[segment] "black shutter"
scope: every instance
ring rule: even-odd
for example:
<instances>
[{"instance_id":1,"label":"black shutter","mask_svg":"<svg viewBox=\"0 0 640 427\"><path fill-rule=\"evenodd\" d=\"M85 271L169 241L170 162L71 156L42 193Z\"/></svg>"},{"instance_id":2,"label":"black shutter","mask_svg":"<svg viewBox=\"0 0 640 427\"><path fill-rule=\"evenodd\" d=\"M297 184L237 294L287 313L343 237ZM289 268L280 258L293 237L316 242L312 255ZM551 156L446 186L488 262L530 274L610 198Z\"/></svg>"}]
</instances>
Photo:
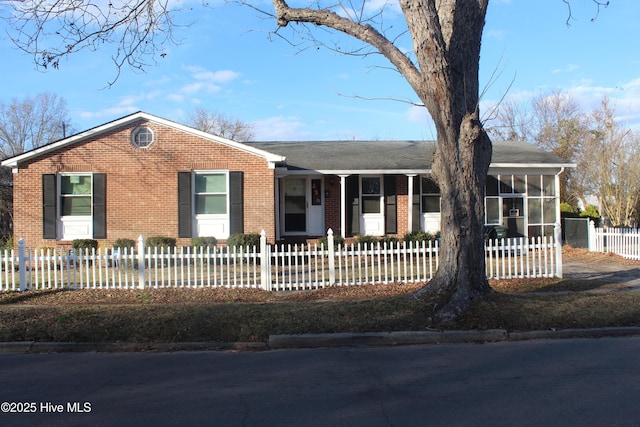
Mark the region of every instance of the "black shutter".
<instances>
[{"instance_id":1,"label":"black shutter","mask_svg":"<svg viewBox=\"0 0 640 427\"><path fill-rule=\"evenodd\" d=\"M346 203L347 225L346 236L352 236L359 233L360 210L359 203L359 175L352 175L346 178Z\"/></svg>"},{"instance_id":2,"label":"black shutter","mask_svg":"<svg viewBox=\"0 0 640 427\"><path fill-rule=\"evenodd\" d=\"M191 176L191 172L178 172L178 236L182 238L187 238L192 237L192 193L191 184L192 180Z\"/></svg>"},{"instance_id":3,"label":"black shutter","mask_svg":"<svg viewBox=\"0 0 640 427\"><path fill-rule=\"evenodd\" d=\"M407 177L414 180L413 187L413 194L411 195L412 211L412 230L409 231L419 231L421 227L420 228L421 208L420 197L421 179L420 175L415 177Z\"/></svg>"},{"instance_id":4,"label":"black shutter","mask_svg":"<svg viewBox=\"0 0 640 427\"><path fill-rule=\"evenodd\" d=\"M106 239L106 181L106 174L102 173L93 174L93 239Z\"/></svg>"},{"instance_id":5,"label":"black shutter","mask_svg":"<svg viewBox=\"0 0 640 427\"><path fill-rule=\"evenodd\" d=\"M230 192L229 197L230 213L229 217L230 223L230 234L240 234L244 233L244 209L243 172L239 171L234 171L229 173L229 190Z\"/></svg>"},{"instance_id":6,"label":"black shutter","mask_svg":"<svg viewBox=\"0 0 640 427\"><path fill-rule=\"evenodd\" d=\"M43 239L57 239L57 178L55 174L42 174L42 188L43 210Z\"/></svg>"},{"instance_id":7,"label":"black shutter","mask_svg":"<svg viewBox=\"0 0 640 427\"><path fill-rule=\"evenodd\" d=\"M397 234L397 200L396 177L395 175L385 175L384 178L385 208L385 234Z\"/></svg>"}]
</instances>

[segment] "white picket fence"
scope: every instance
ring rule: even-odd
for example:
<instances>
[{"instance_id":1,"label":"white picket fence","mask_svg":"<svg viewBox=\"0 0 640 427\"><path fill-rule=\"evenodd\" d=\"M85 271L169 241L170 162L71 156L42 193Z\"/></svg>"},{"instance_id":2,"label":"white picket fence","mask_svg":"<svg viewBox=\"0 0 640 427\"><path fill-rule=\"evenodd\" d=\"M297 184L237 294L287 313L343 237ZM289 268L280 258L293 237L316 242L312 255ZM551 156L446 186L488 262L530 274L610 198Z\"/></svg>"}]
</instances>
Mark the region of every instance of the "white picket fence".
<instances>
[{"instance_id":1,"label":"white picket fence","mask_svg":"<svg viewBox=\"0 0 640 427\"><path fill-rule=\"evenodd\" d=\"M146 248L142 236L138 242L138 247L130 250L99 249L95 251L27 250L22 239L17 250L5 251L0 257L0 290L56 289L69 288L121 289L222 287L255 288L280 291L317 289L329 286L345 286L381 283L411 283L428 282L436 272L439 262L439 247L437 242L355 244L333 247L333 233L329 230L327 247L315 245L268 245L263 231L260 247L248 247L235 250L228 248L199 248L183 247L166 250L162 248ZM551 277L562 277L561 246L558 239L549 237L528 240L523 238L489 241L486 248L487 276L493 279Z\"/></svg>"},{"instance_id":2,"label":"white picket fence","mask_svg":"<svg viewBox=\"0 0 640 427\"><path fill-rule=\"evenodd\" d=\"M607 227L603 228L595 227L594 223L591 221L589 225L589 250L604 253L611 253L619 255L627 259L640 260L640 229L636 228L615 228Z\"/></svg>"}]
</instances>

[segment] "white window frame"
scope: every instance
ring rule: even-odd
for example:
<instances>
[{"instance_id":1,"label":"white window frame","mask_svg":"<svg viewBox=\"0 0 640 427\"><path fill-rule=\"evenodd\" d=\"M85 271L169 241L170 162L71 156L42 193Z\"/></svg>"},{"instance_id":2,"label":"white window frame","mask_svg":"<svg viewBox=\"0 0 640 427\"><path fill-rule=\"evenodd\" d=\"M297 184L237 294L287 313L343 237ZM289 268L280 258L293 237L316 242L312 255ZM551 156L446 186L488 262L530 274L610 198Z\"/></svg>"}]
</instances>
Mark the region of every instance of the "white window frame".
<instances>
[{"instance_id":1,"label":"white window frame","mask_svg":"<svg viewBox=\"0 0 640 427\"><path fill-rule=\"evenodd\" d=\"M94 182L93 173L85 172L64 172L57 175L57 191L58 205L57 220L58 234L61 240L90 239L93 238L93 212ZM63 197L73 197L73 195L62 196L62 181L64 177L72 177L77 176L90 177L91 181L90 185L91 189L90 201L91 215L63 215Z\"/></svg>"},{"instance_id":2,"label":"white window frame","mask_svg":"<svg viewBox=\"0 0 640 427\"><path fill-rule=\"evenodd\" d=\"M193 237L214 237L217 239L227 239L230 234L230 179L228 170L194 170L192 173L192 188L193 224ZM199 175L225 175L225 183L226 213L222 214L199 214L196 212L197 206L196 200L198 195L215 194L224 194L222 193L196 193L196 177Z\"/></svg>"},{"instance_id":3,"label":"white window frame","mask_svg":"<svg viewBox=\"0 0 640 427\"><path fill-rule=\"evenodd\" d=\"M131 143L137 148L146 148L153 144L155 140L155 135L153 129L148 126L139 126L134 129L131 134ZM150 135L150 138L147 143L146 138L145 139L146 144L142 145L139 142L139 135L143 133L146 135Z\"/></svg>"},{"instance_id":4,"label":"white window frame","mask_svg":"<svg viewBox=\"0 0 640 427\"><path fill-rule=\"evenodd\" d=\"M428 179L432 181L436 184L431 175L420 175L419 177L420 217L421 224L420 225L421 230L432 233L440 232L441 224L441 192L435 193L426 191L423 184L423 179ZM439 207L437 212L425 212L424 199L425 196L432 197L437 196L439 201Z\"/></svg>"}]
</instances>

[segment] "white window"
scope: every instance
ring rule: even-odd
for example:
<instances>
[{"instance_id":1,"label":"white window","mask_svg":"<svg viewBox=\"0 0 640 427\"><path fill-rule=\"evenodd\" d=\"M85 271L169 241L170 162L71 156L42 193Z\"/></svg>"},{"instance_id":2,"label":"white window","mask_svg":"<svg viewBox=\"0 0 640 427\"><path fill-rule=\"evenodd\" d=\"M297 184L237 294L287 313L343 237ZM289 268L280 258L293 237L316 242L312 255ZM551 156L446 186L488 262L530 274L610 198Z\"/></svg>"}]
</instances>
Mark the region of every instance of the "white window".
<instances>
[{"instance_id":1,"label":"white window","mask_svg":"<svg viewBox=\"0 0 640 427\"><path fill-rule=\"evenodd\" d=\"M133 145L139 148L143 148L149 146L153 141L153 132L150 128L145 126L142 126L135 129L132 133L132 141Z\"/></svg>"},{"instance_id":2,"label":"white window","mask_svg":"<svg viewBox=\"0 0 640 427\"><path fill-rule=\"evenodd\" d=\"M368 177L364 176L361 181L362 189L362 214L378 214L382 212L382 198L381 177Z\"/></svg>"},{"instance_id":3,"label":"white window","mask_svg":"<svg viewBox=\"0 0 640 427\"><path fill-rule=\"evenodd\" d=\"M59 176L59 234L62 240L69 240L87 238L93 238L93 180L91 174L63 174Z\"/></svg>"},{"instance_id":4,"label":"white window","mask_svg":"<svg viewBox=\"0 0 640 427\"><path fill-rule=\"evenodd\" d=\"M428 232L433 233L440 231L441 221L441 198L440 189L436 182L429 176L423 176L421 179L420 193L421 197L421 229Z\"/></svg>"},{"instance_id":5,"label":"white window","mask_svg":"<svg viewBox=\"0 0 640 427\"><path fill-rule=\"evenodd\" d=\"M421 197L422 213L440 213L440 191L439 187L433 179L426 177L422 177L421 188Z\"/></svg>"},{"instance_id":6,"label":"white window","mask_svg":"<svg viewBox=\"0 0 640 427\"><path fill-rule=\"evenodd\" d=\"M229 180L228 172L224 171L197 171L193 173L193 186L194 228L196 236L200 237L211 236L223 239L228 237L230 232L229 219Z\"/></svg>"},{"instance_id":7,"label":"white window","mask_svg":"<svg viewBox=\"0 0 640 427\"><path fill-rule=\"evenodd\" d=\"M227 173L195 173L195 209L196 215L227 215L227 195L228 191L227 184Z\"/></svg>"}]
</instances>

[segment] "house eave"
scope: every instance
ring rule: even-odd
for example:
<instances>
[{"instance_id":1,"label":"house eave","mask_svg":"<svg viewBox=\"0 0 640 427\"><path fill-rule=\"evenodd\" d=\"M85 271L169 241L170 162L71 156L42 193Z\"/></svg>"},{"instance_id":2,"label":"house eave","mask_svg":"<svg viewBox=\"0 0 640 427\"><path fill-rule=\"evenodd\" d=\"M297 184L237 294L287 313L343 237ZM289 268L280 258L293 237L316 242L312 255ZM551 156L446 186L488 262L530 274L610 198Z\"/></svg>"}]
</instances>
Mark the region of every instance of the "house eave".
<instances>
[{"instance_id":1,"label":"house eave","mask_svg":"<svg viewBox=\"0 0 640 427\"><path fill-rule=\"evenodd\" d=\"M205 132L165 119L142 112L138 112L88 130L58 141L4 160L0 164L2 166L12 168L18 168L20 163L38 157L55 150L84 140L113 128L125 125L142 119L157 123L218 143L252 154L262 157L271 165L285 162L286 158L285 156L278 155L253 147Z\"/></svg>"}]
</instances>

